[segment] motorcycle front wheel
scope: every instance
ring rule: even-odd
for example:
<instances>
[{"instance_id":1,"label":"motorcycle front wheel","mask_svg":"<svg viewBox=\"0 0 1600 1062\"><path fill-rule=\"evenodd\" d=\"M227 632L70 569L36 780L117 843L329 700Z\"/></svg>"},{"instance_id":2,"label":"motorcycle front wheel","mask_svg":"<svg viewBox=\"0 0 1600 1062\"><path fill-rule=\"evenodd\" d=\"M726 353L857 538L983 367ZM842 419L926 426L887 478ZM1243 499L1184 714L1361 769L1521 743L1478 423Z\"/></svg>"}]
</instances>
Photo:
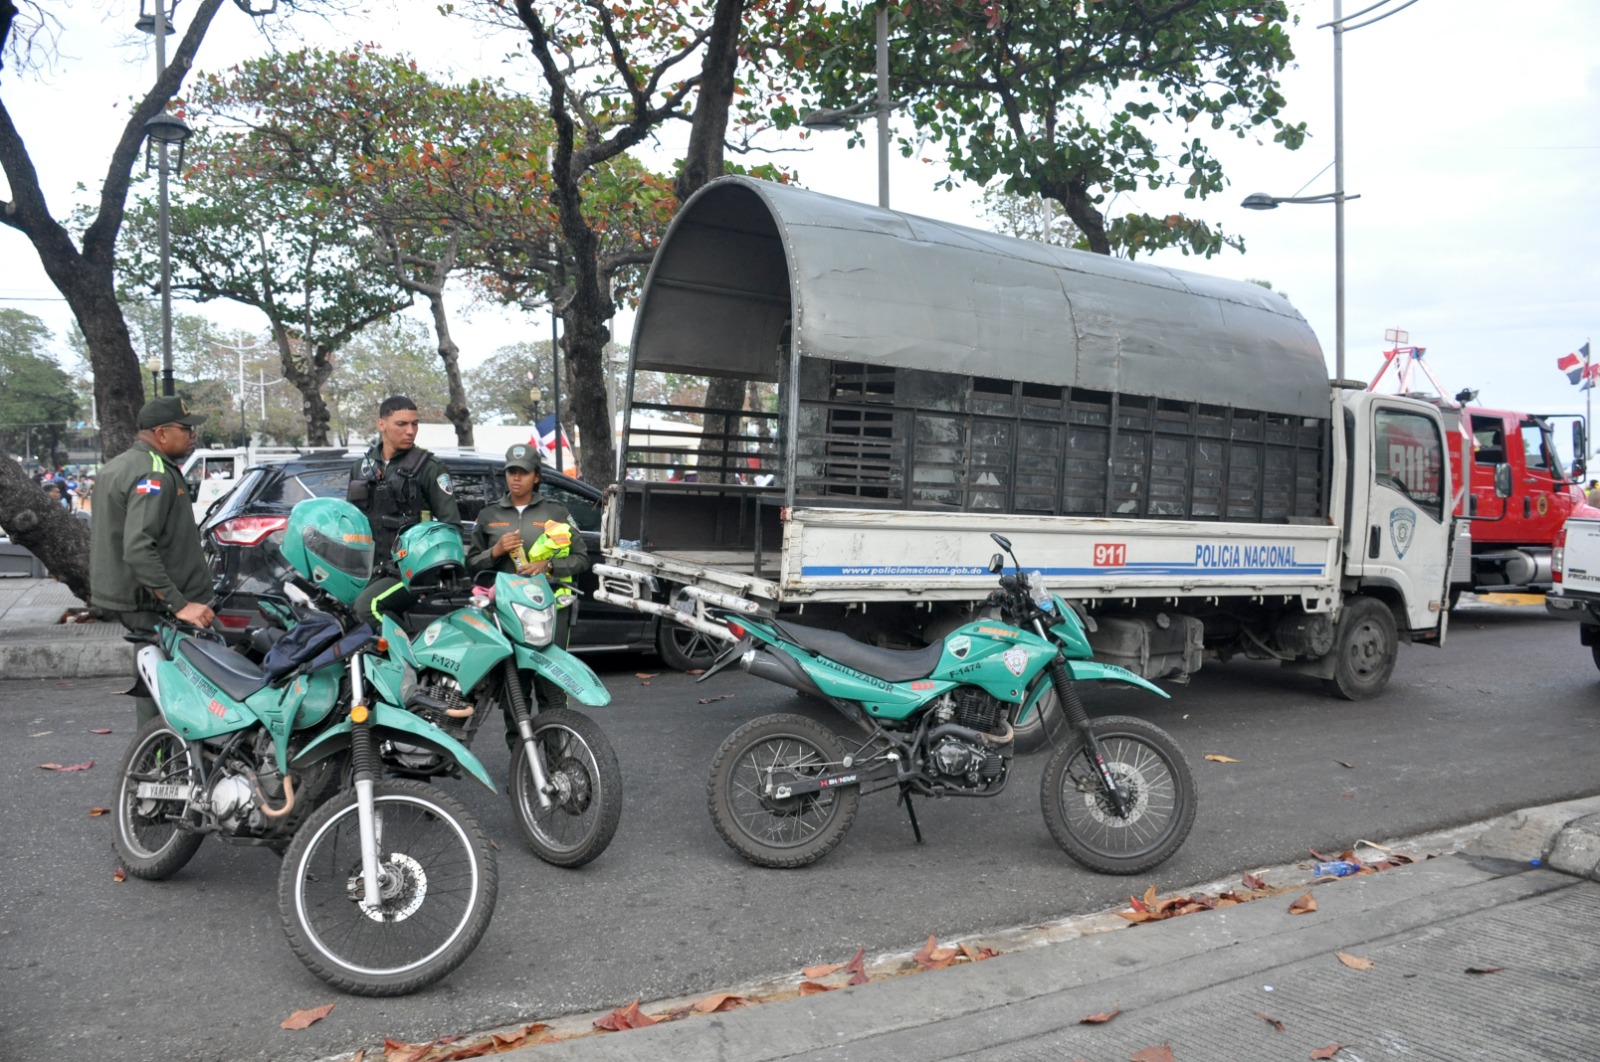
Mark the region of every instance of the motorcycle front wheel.
<instances>
[{"instance_id":1,"label":"motorcycle front wheel","mask_svg":"<svg viewBox=\"0 0 1600 1062\"><path fill-rule=\"evenodd\" d=\"M510 795L519 825L538 858L560 867L581 867L605 851L618 827L622 807L622 779L615 753L600 727L586 715L570 709L550 709L531 718L535 742L542 750L547 778L555 790L550 808L541 807L524 746L517 748L513 764Z\"/></svg>"},{"instance_id":2,"label":"motorcycle front wheel","mask_svg":"<svg viewBox=\"0 0 1600 1062\"><path fill-rule=\"evenodd\" d=\"M859 802L859 787L850 785L797 796L779 796L785 784L841 771L845 752L834 733L804 716L779 714L756 719L739 728L724 742L713 761L708 787L708 808L719 835L746 860L763 867L792 868L815 862L837 845L853 821Z\"/></svg>"},{"instance_id":3,"label":"motorcycle front wheel","mask_svg":"<svg viewBox=\"0 0 1600 1062\"><path fill-rule=\"evenodd\" d=\"M162 718L147 721L133 737L119 764L117 774L115 847L126 872L146 880L164 880L186 865L201 844L204 836L181 826L189 801L185 794L198 784L199 773L194 770L189 746ZM147 795L139 795L142 784Z\"/></svg>"},{"instance_id":4,"label":"motorcycle front wheel","mask_svg":"<svg viewBox=\"0 0 1600 1062\"><path fill-rule=\"evenodd\" d=\"M1105 761L1122 794L1126 815L1115 812L1082 734L1074 731L1049 759L1041 780L1041 806L1053 839L1075 860L1097 873L1138 874L1161 864L1181 847L1193 823L1197 802L1191 773L1183 753L1164 731L1147 721L1130 717L1105 717L1091 723Z\"/></svg>"},{"instance_id":5,"label":"motorcycle front wheel","mask_svg":"<svg viewBox=\"0 0 1600 1062\"><path fill-rule=\"evenodd\" d=\"M386 780L374 783L374 823L380 863L380 900L369 905L364 895L357 792L346 788L316 811L294 836L280 871L279 900L283 924L293 952L314 974L336 988L354 995L393 996L411 993L446 976L471 954L489 926L497 897L497 869L487 836L460 802L422 782Z\"/></svg>"}]
</instances>

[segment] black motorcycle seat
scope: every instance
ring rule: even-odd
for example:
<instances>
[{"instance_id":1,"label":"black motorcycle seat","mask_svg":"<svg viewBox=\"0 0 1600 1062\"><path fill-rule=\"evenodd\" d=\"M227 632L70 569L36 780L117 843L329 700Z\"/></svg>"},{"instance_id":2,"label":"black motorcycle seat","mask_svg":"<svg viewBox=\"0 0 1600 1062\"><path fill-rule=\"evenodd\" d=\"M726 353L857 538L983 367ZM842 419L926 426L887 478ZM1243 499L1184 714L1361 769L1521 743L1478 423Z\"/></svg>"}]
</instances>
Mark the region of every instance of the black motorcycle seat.
<instances>
[{"instance_id":1,"label":"black motorcycle seat","mask_svg":"<svg viewBox=\"0 0 1600 1062\"><path fill-rule=\"evenodd\" d=\"M783 621L772 621L773 628L800 646L861 672L891 682L904 682L927 677L936 667L943 654L943 642L937 642L922 649L910 650L885 649L869 645L840 632Z\"/></svg>"},{"instance_id":2,"label":"black motorcycle seat","mask_svg":"<svg viewBox=\"0 0 1600 1062\"><path fill-rule=\"evenodd\" d=\"M226 646L197 638L190 638L179 643L178 652L203 675L214 683L233 700L242 701L266 685L267 679L260 666Z\"/></svg>"}]
</instances>

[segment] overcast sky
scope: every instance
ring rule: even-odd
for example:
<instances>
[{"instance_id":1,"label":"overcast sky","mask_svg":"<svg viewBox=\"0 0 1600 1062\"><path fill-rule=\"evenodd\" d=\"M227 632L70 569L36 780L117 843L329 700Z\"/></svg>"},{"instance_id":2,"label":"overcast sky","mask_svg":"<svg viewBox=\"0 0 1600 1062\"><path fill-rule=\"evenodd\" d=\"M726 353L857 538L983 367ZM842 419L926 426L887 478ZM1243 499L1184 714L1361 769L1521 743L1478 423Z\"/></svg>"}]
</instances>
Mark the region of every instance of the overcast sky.
<instances>
[{"instance_id":1,"label":"overcast sky","mask_svg":"<svg viewBox=\"0 0 1600 1062\"><path fill-rule=\"evenodd\" d=\"M1344 35L1344 148L1347 194L1362 197L1346 205L1346 375L1370 379L1381 365L1385 328L1405 328L1446 390L1479 389L1483 404L1542 411L1580 410L1586 397L1557 370L1556 360L1600 332L1600 216L1593 191L1600 153L1600 4L1592 0L1421 0L1386 20ZM1307 317L1334 368L1334 209L1326 205L1287 206L1261 213L1238 208L1246 193L1309 194L1333 191L1333 63L1330 0L1290 3L1300 22L1291 32L1298 59L1282 80L1291 118L1309 123L1311 138L1298 152L1230 140L1215 143L1232 188L1197 206L1146 194L1114 205L1113 211L1192 209L1246 240L1247 251L1205 260L1165 253L1154 260L1176 268L1268 280ZM62 12L61 59L44 77L3 73L6 103L26 138L57 216L68 211L76 182L96 186L132 95L144 92L154 72L150 38L130 33L138 3L115 0ZM392 5L377 1L357 34L349 21L300 23L324 45L365 39L412 52L423 65L463 73L528 74L502 64L503 44L476 40L466 27L440 18L424 0ZM862 201L876 201L875 152L844 150L842 133L813 136L807 152L782 156L811 188ZM64 334L68 316L26 239L0 228L0 304L32 312ZM895 157L890 169L894 208L978 226L975 191L935 192L940 164ZM459 326L468 364L516 338L544 339L549 319L485 310ZM198 58L201 69L214 69L265 49L250 20L226 4ZM232 327L260 327L246 310L205 310ZM650 163L662 166L678 152L668 143ZM1347 13L1366 6L1362 0L1344 0Z\"/></svg>"}]
</instances>

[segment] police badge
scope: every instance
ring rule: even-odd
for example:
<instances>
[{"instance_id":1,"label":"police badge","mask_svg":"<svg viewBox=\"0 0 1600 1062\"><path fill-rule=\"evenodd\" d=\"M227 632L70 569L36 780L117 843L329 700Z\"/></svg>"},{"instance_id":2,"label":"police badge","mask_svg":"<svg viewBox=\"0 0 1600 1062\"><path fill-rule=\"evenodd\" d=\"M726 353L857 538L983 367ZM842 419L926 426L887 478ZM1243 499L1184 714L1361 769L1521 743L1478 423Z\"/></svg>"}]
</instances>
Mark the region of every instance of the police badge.
<instances>
[{"instance_id":1,"label":"police badge","mask_svg":"<svg viewBox=\"0 0 1600 1062\"><path fill-rule=\"evenodd\" d=\"M1391 511L1389 518L1391 544L1398 559L1403 559L1412 541L1416 527L1417 513L1410 508L1400 507Z\"/></svg>"},{"instance_id":2,"label":"police badge","mask_svg":"<svg viewBox=\"0 0 1600 1062\"><path fill-rule=\"evenodd\" d=\"M1009 671L1016 677L1021 677L1027 665L1029 655L1026 649L1019 647L1013 647L1002 653L1002 660Z\"/></svg>"}]
</instances>

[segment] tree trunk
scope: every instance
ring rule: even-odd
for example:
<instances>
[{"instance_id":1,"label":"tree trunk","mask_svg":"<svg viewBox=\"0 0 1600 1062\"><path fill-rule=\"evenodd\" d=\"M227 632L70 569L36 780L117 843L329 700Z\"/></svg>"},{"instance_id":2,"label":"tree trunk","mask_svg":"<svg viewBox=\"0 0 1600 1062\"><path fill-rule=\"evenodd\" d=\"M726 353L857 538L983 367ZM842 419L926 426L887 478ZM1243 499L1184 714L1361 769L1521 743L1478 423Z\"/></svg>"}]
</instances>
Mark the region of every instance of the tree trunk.
<instances>
[{"instance_id":1,"label":"tree trunk","mask_svg":"<svg viewBox=\"0 0 1600 1062\"><path fill-rule=\"evenodd\" d=\"M66 584L73 594L89 603L90 536L88 526L73 516L30 480L11 456L0 449L0 525L15 543L26 548L40 560L53 577Z\"/></svg>"},{"instance_id":2,"label":"tree trunk","mask_svg":"<svg viewBox=\"0 0 1600 1062\"><path fill-rule=\"evenodd\" d=\"M280 366L284 376L301 394L302 410L307 428L307 445L311 447L324 447L329 445L330 412L321 392L332 371L331 350L318 345L311 345L308 365L302 366L296 359L294 350L295 342L283 326L273 323L273 336L280 355Z\"/></svg>"},{"instance_id":3,"label":"tree trunk","mask_svg":"<svg viewBox=\"0 0 1600 1062\"><path fill-rule=\"evenodd\" d=\"M602 487L615 479L615 448L608 414L603 372L605 349L610 340L610 332L605 323L611 314L590 309L587 313L576 313L572 310L588 300L574 299L563 317L565 332L562 343L567 382L565 406L580 431L583 444L579 453L577 473L587 482Z\"/></svg>"},{"instance_id":4,"label":"tree trunk","mask_svg":"<svg viewBox=\"0 0 1600 1062\"><path fill-rule=\"evenodd\" d=\"M446 375L449 397L444 413L455 428L458 446L471 450L475 445L472 417L467 401L459 364L459 348L452 339L442 293L427 293L430 304L438 346L438 353Z\"/></svg>"},{"instance_id":5,"label":"tree trunk","mask_svg":"<svg viewBox=\"0 0 1600 1062\"><path fill-rule=\"evenodd\" d=\"M1089 195L1087 186L1083 181L1041 181L1041 195L1059 202L1082 233L1092 252L1109 256L1112 252L1106 229L1104 216L1094 205Z\"/></svg>"}]
</instances>

